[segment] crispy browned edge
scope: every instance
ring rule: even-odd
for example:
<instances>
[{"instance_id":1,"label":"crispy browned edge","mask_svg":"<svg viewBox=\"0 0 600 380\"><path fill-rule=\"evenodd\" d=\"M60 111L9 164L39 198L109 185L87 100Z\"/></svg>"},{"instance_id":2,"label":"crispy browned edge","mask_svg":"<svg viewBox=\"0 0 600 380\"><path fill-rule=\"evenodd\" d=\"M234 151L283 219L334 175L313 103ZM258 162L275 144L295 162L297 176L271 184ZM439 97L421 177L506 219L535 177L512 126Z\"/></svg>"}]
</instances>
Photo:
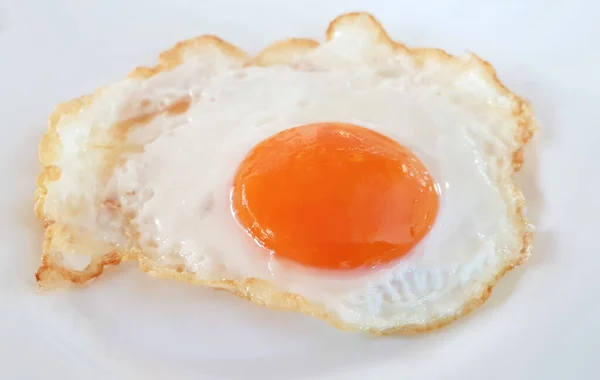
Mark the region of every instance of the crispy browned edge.
<instances>
[{"instance_id":1,"label":"crispy browned edge","mask_svg":"<svg viewBox=\"0 0 600 380\"><path fill-rule=\"evenodd\" d=\"M295 311L325 320L340 329L348 331L364 330L377 335L397 333L416 333L430 331L444 326L469 312L488 299L495 284L507 272L528 258L533 230L523 216L524 200L511 175L506 184L510 186L517 206L516 211L522 237L521 251L509 261L481 293L466 303L460 312L447 318L434 321L426 325L406 325L384 330L368 329L345 324L340 320L315 306L299 295L279 291L267 281L255 278L249 278L241 282L225 280L219 281L200 281L192 274L179 269L161 268L147 258L142 257L133 252L111 252L96 260L82 272L72 271L52 262L49 250L53 235L53 221L47 219L44 213L44 202L48 184L60 178L60 168L51 165L53 158L60 154L60 144L56 130L58 122L64 116L77 114L82 108L91 103L103 89L98 89L94 95L86 95L58 105L49 119L49 127L40 144L40 160L44 170L38 177L35 195L35 211L37 216L44 221L45 235L43 262L35 275L41 290L58 282L84 283L102 274L107 265L117 265L125 259L138 259L139 265L144 271L153 276L176 279L199 285L225 289L238 296L249 300L256 304L275 309ZM160 54L158 64L153 67L138 67L127 77L148 78L158 73L171 70L182 63L186 51L213 47L237 59L244 60L247 65L264 66L289 63L288 54L303 54L319 46L319 42L309 39L288 39L274 43L252 58L237 47L215 36L205 35L180 42L170 49ZM522 165L524 147L538 128L534 120L532 110L528 102L509 91L499 80L493 67L483 59L473 55L474 62L487 72L490 82L494 84L499 92L512 99L514 106L514 117L517 122L515 139L519 144L512 157L512 167L516 173ZM467 66L472 64L452 56L440 49L420 48L409 48L401 43L392 40L379 22L372 15L362 12L342 14L330 23L326 33L327 40L331 39L337 27L346 23L360 22L369 24L377 34L379 42L410 53L417 63L429 58Z\"/></svg>"}]
</instances>

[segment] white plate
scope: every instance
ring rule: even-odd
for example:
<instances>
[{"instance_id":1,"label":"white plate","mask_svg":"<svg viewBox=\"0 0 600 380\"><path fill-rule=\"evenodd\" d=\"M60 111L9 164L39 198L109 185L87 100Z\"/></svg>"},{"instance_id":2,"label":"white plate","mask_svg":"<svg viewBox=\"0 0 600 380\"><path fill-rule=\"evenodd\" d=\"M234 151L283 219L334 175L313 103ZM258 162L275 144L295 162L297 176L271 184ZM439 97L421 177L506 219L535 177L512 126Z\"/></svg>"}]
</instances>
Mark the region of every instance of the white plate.
<instances>
[{"instance_id":1,"label":"white plate","mask_svg":"<svg viewBox=\"0 0 600 380\"><path fill-rule=\"evenodd\" d=\"M591 1L349 1L156 1L0 0L0 175L2 186L0 205L0 379L91 379L318 378L439 379L597 379L600 348L600 261L599 240L600 136L600 3ZM204 33L215 33L254 53L272 40L290 36L321 37L329 19L348 10L369 10L383 22L393 37L412 45L438 46L458 54L470 49L493 63L508 87L532 101L542 127L520 178L529 202L528 215L539 228L531 261L505 276L486 305L452 326L426 336L377 338L340 332L324 323L307 317L259 308L225 293L147 277L126 264L83 289L37 294L33 276L40 255L41 227L32 214L32 196L37 168L36 151L47 117L56 103L82 94L119 78L137 65L152 63L157 53L181 39Z\"/></svg>"}]
</instances>

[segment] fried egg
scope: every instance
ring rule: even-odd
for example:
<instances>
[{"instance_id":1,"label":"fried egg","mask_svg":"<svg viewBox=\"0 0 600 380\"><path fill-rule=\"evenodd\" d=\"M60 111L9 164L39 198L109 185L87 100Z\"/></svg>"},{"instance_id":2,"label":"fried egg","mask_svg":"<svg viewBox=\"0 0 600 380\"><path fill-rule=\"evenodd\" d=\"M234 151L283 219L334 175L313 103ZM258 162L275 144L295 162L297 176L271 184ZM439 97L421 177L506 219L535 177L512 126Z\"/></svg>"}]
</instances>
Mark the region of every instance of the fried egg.
<instances>
[{"instance_id":1,"label":"fried egg","mask_svg":"<svg viewBox=\"0 0 600 380\"><path fill-rule=\"evenodd\" d=\"M36 212L45 221L46 235L42 264L36 275L43 289L63 282L83 283L101 274L105 266L135 259L148 274L224 289L270 308L297 311L327 320L341 329L383 333L425 331L447 324L487 299L497 279L528 256L532 231L522 214L524 198L512 179L522 162L523 147L537 129L529 104L503 87L489 64L473 55L457 58L435 49L412 49L391 40L371 14L355 13L340 16L330 24L325 43L297 38L278 42L253 57L214 36L191 39L162 54L159 66L137 68L129 77L88 96L60 105L50 119L50 128L39 147L44 171L37 181Z\"/></svg>"}]
</instances>

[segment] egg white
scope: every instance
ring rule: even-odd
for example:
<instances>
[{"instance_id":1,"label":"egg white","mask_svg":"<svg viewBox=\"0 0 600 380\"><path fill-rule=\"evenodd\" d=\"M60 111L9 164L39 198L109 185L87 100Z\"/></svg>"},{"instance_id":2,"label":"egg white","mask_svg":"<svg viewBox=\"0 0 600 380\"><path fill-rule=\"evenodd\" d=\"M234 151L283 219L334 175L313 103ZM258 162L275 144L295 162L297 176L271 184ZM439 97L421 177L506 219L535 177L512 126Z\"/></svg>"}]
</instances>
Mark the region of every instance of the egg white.
<instances>
[{"instance_id":1,"label":"egg white","mask_svg":"<svg viewBox=\"0 0 600 380\"><path fill-rule=\"evenodd\" d=\"M57 130L63 152L55 164L63 170L60 179L48 184L44 213L60 224L67 224L84 235L93 232L101 243L151 262L154 274L166 269L188 274L200 282L263 280L279 292L300 296L324 315L352 328L379 331L432 325L463 313L465 306L487 290L525 248L524 237L531 231L520 216L520 194L509 180L513 170L513 156L523 142L518 140L514 96L498 90L474 56L466 56L459 66L454 60L442 65L439 59L420 62L404 50L373 42L373 31L357 24L338 28L329 41L294 60L293 65L259 67L245 65L243 61L217 50L187 56L177 66L146 79L132 78L106 88L93 103L74 117L64 118ZM404 258L385 266L340 272L311 269L291 262L282 262L256 245L235 220L230 209L230 189L235 170L250 149L266 137L297 125L328 121L352 123L383 133L411 149L428 168L440 192L440 209L432 231ZM184 99L190 102L189 108L180 114L161 113L130 130L116 144L114 126L140 113L143 105L163 109ZM117 211L107 205L106 200L119 202ZM119 156L115 163L107 166L107 157Z\"/></svg>"}]
</instances>

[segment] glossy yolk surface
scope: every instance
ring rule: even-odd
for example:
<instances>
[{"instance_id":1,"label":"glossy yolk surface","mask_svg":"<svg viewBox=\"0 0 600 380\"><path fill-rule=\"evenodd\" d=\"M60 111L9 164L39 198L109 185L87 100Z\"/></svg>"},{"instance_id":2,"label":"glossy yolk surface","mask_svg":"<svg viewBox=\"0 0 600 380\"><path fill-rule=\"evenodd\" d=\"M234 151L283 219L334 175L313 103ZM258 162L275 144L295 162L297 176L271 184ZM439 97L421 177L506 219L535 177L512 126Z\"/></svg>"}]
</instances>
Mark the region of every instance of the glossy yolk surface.
<instances>
[{"instance_id":1,"label":"glossy yolk surface","mask_svg":"<svg viewBox=\"0 0 600 380\"><path fill-rule=\"evenodd\" d=\"M438 197L432 179L419 159L406 148L389 138L371 130L350 124L334 123L321 123L299 126L281 132L257 144L240 165L235 177L232 192L233 211L239 222L259 244L271 251L277 257L286 258L307 266L332 269L349 269L386 263L405 255L424 237L433 224L438 208Z\"/></svg>"}]
</instances>

